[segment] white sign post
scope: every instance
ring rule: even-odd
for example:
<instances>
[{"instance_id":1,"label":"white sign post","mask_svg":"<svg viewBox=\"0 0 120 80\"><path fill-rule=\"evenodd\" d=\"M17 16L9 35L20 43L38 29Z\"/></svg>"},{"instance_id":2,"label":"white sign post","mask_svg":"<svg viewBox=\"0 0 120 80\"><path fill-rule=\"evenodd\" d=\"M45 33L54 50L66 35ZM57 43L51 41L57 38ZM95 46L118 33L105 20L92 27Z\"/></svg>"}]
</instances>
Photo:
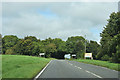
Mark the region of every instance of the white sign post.
<instances>
[{"instance_id":1,"label":"white sign post","mask_svg":"<svg viewBox=\"0 0 120 80\"><path fill-rule=\"evenodd\" d=\"M85 53L84 58L87 59L85 58L89 58L93 59L92 54L93 53Z\"/></svg>"},{"instance_id":2,"label":"white sign post","mask_svg":"<svg viewBox=\"0 0 120 80\"><path fill-rule=\"evenodd\" d=\"M72 54L72 58L76 58L76 54Z\"/></svg>"},{"instance_id":3,"label":"white sign post","mask_svg":"<svg viewBox=\"0 0 120 80\"><path fill-rule=\"evenodd\" d=\"M44 56L46 54L44 53L39 53L40 57Z\"/></svg>"}]
</instances>

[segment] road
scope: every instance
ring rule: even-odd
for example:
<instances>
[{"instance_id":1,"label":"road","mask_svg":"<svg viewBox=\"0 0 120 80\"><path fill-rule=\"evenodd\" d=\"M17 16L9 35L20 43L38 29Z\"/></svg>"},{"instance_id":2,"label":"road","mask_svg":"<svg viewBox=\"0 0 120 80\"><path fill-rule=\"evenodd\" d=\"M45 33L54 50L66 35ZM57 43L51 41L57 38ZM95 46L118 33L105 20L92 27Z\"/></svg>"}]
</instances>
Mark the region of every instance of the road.
<instances>
[{"instance_id":1,"label":"road","mask_svg":"<svg viewBox=\"0 0 120 80\"><path fill-rule=\"evenodd\" d=\"M82 63L74 61L62 60L52 60L45 70L43 72L39 77L40 78L118 78L118 71L116 71L106 68L102 67L89 64Z\"/></svg>"}]
</instances>

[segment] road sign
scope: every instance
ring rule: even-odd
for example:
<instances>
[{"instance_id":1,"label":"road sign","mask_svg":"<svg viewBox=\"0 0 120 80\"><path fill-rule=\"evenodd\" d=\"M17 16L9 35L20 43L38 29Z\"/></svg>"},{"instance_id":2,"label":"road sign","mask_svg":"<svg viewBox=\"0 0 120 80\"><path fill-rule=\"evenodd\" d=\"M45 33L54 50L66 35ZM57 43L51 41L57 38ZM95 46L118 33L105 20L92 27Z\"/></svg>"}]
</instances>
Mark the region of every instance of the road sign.
<instances>
[{"instance_id":1,"label":"road sign","mask_svg":"<svg viewBox=\"0 0 120 80\"><path fill-rule=\"evenodd\" d=\"M46 54L44 53L39 53L40 57L44 56Z\"/></svg>"},{"instance_id":2,"label":"road sign","mask_svg":"<svg viewBox=\"0 0 120 80\"><path fill-rule=\"evenodd\" d=\"M89 58L93 59L92 54L93 53L85 53L85 57L84 55L85 58Z\"/></svg>"},{"instance_id":3,"label":"road sign","mask_svg":"<svg viewBox=\"0 0 120 80\"><path fill-rule=\"evenodd\" d=\"M72 54L72 56L76 56L76 54Z\"/></svg>"}]
</instances>

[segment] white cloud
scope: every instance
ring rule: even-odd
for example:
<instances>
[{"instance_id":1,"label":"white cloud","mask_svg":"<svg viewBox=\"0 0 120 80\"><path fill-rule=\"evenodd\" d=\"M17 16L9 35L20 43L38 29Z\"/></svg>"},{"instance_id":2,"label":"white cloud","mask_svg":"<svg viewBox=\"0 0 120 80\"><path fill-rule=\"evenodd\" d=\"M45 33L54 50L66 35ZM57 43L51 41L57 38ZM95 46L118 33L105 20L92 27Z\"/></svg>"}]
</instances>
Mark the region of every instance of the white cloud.
<instances>
[{"instance_id":1,"label":"white cloud","mask_svg":"<svg viewBox=\"0 0 120 80\"><path fill-rule=\"evenodd\" d=\"M54 38L57 37L61 38L66 41L67 37L74 36L83 35L81 36L87 35L87 39L89 39L99 41L100 37L99 36L100 31L102 31L103 26L106 25L106 20L112 12L117 11L117 3L103 3L98 2L100 3L3 3L3 35L13 34L19 36L19 37L23 37L29 35L33 35L41 39L44 39L50 37ZM43 15L46 10L50 11L51 13L49 16L51 15L51 17L47 17L47 14ZM38 12L39 10L44 12L42 14ZM54 14L57 16L52 16L52 14ZM95 30L91 30L93 31L90 30L93 29ZM93 28L97 28L95 29Z\"/></svg>"}]
</instances>

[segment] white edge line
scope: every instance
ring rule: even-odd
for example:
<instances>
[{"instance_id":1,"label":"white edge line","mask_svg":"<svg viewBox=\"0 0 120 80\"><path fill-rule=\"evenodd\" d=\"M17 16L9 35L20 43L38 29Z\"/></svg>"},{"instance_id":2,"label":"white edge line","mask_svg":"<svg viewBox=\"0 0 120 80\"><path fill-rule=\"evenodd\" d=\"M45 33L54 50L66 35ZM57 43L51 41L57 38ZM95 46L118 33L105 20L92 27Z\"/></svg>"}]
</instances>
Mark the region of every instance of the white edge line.
<instances>
[{"instance_id":1,"label":"white edge line","mask_svg":"<svg viewBox=\"0 0 120 80\"><path fill-rule=\"evenodd\" d=\"M106 67L94 65L96 66L104 69L111 70L116 72L120 72L119 71L111 69Z\"/></svg>"},{"instance_id":2,"label":"white edge line","mask_svg":"<svg viewBox=\"0 0 120 80\"><path fill-rule=\"evenodd\" d=\"M41 70L43 71L39 71L41 72L33 79L35 80L42 74L47 67L51 62L52 60Z\"/></svg>"},{"instance_id":3,"label":"white edge line","mask_svg":"<svg viewBox=\"0 0 120 80\"><path fill-rule=\"evenodd\" d=\"M88 64L88 65L92 65L96 67L99 67L104 69L111 70L116 72L120 72L119 71L115 70L102 66L92 64ZM82 62L81 61L81 63L82 63ZM85 64L85 63L84 62L84 64Z\"/></svg>"}]
</instances>

